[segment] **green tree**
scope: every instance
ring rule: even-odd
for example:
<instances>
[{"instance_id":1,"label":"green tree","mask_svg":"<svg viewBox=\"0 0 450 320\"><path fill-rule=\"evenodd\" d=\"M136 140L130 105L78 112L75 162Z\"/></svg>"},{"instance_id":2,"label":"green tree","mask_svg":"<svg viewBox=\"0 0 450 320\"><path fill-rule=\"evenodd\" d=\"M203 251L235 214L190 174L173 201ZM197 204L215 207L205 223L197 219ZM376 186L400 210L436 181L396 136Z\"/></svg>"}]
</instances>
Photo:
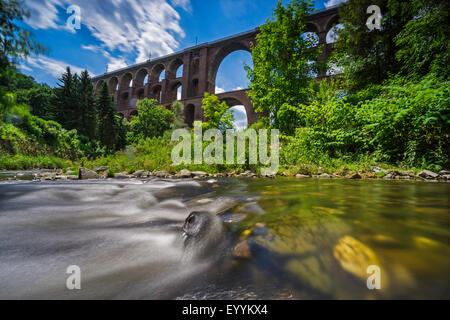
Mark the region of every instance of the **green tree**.
<instances>
[{"instance_id":1,"label":"green tree","mask_svg":"<svg viewBox=\"0 0 450 320\"><path fill-rule=\"evenodd\" d=\"M121 115L116 115L116 127L117 133L116 150L120 150L125 148L127 145L127 135L129 128L129 123L125 117L124 119Z\"/></svg>"},{"instance_id":2,"label":"green tree","mask_svg":"<svg viewBox=\"0 0 450 320\"><path fill-rule=\"evenodd\" d=\"M79 82L79 78L76 74L72 74L70 67L67 67L66 71L59 80L60 82L59 87L55 89L56 98L55 102L56 112L56 119L65 129L69 130L76 129L80 127L80 123L79 119L80 115L79 106L79 90L80 86Z\"/></svg>"},{"instance_id":3,"label":"green tree","mask_svg":"<svg viewBox=\"0 0 450 320\"><path fill-rule=\"evenodd\" d=\"M202 101L202 107L204 111L204 115L207 119L205 123L203 123L203 127L205 130L212 129L218 129L224 132L228 129L233 129L233 114L226 111L230 108L225 102L221 102L216 95L210 94L206 92Z\"/></svg>"},{"instance_id":4,"label":"green tree","mask_svg":"<svg viewBox=\"0 0 450 320\"><path fill-rule=\"evenodd\" d=\"M30 108L30 112L35 115L43 119L48 120L55 120L55 109L54 105L56 96L53 89L48 86L44 84L40 85L35 83L34 87L27 89L21 89L16 91L17 97L17 102L27 104Z\"/></svg>"},{"instance_id":5,"label":"green tree","mask_svg":"<svg viewBox=\"0 0 450 320\"><path fill-rule=\"evenodd\" d=\"M117 130L118 126L117 119L117 111L114 104L111 96L109 90L107 83L106 82L101 86L100 94L97 101L98 119L99 120L98 127L98 138L101 144L105 146L107 150L111 151L115 150L117 146L118 134Z\"/></svg>"},{"instance_id":6,"label":"green tree","mask_svg":"<svg viewBox=\"0 0 450 320\"><path fill-rule=\"evenodd\" d=\"M396 54L398 59L402 64L402 70L404 74L413 73L417 75L424 75L431 71L445 79L449 78L450 52L450 29L448 25L448 21L450 12L450 3L446 0L417 0L404 3L400 1L389 1L389 8L393 13L402 14L406 11L408 16L414 17L408 21L402 30L398 33L394 39L399 49Z\"/></svg>"},{"instance_id":7,"label":"green tree","mask_svg":"<svg viewBox=\"0 0 450 320\"><path fill-rule=\"evenodd\" d=\"M306 31L305 21L313 9L312 1L293 0L285 6L279 0L271 21L270 19L261 27L261 31L257 37L257 45L252 47L252 55L254 68L246 67L251 84L250 94L257 111L262 113L266 124L272 123L277 128L286 133L292 133L297 124L290 109L305 103L309 100L310 92L309 85L314 74L318 69L316 61L319 53L319 49L312 49L314 43L312 37L301 37Z\"/></svg>"},{"instance_id":8,"label":"green tree","mask_svg":"<svg viewBox=\"0 0 450 320\"><path fill-rule=\"evenodd\" d=\"M79 134L84 135L92 140L96 139L97 119L97 114L93 85L87 69L81 73L80 81L79 100L80 124L78 128L77 127Z\"/></svg>"},{"instance_id":9,"label":"green tree","mask_svg":"<svg viewBox=\"0 0 450 320\"><path fill-rule=\"evenodd\" d=\"M11 94L7 92L10 83L16 72L15 66L17 59L26 57L32 53L40 53L46 50L32 39L32 35L29 31L25 30L20 26L20 22L30 14L24 9L21 1L11 0L0 0L0 121L2 120L7 110L12 107L14 98Z\"/></svg>"},{"instance_id":10,"label":"green tree","mask_svg":"<svg viewBox=\"0 0 450 320\"><path fill-rule=\"evenodd\" d=\"M128 139L132 143L136 143L142 139L162 136L164 132L170 129L175 118L175 116L173 112L159 105L157 100L144 98L137 103L138 109L138 115L132 118L129 128Z\"/></svg>"}]
</instances>

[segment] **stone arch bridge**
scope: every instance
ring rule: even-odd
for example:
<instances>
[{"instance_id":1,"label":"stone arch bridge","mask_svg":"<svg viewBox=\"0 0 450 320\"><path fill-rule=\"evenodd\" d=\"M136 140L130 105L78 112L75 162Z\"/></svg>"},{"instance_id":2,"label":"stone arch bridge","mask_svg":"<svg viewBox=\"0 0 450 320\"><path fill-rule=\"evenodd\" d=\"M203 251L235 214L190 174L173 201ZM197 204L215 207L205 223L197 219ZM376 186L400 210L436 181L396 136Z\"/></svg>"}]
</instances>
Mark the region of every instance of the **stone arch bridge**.
<instances>
[{"instance_id":1,"label":"stone arch bridge","mask_svg":"<svg viewBox=\"0 0 450 320\"><path fill-rule=\"evenodd\" d=\"M216 41L202 44L188 48L182 51L101 75L93 78L94 88L97 93L103 82L107 82L118 108L118 112L128 119L137 113L136 103L139 99L148 98L157 99L160 103L168 108L176 100L180 100L185 107L185 118L188 125L192 126L194 120L204 120L202 106L202 99L205 92L215 94L216 76L221 63L232 52L243 50L250 52L251 44L256 42L256 37L259 32L259 27L257 29L239 34ZM317 36L319 45L324 45L324 49L319 59L325 59L332 50L332 44L327 44L326 39L328 33L334 25L338 23L338 7L318 11L310 15L307 21L307 32L314 32ZM247 95L248 88L241 90L216 94L221 101L225 101L230 108L239 104L245 107L249 125L258 120L258 115L254 110L251 99ZM177 96L181 85L181 98ZM182 69L182 74L177 75L177 71ZM320 78L326 74L320 74Z\"/></svg>"}]
</instances>

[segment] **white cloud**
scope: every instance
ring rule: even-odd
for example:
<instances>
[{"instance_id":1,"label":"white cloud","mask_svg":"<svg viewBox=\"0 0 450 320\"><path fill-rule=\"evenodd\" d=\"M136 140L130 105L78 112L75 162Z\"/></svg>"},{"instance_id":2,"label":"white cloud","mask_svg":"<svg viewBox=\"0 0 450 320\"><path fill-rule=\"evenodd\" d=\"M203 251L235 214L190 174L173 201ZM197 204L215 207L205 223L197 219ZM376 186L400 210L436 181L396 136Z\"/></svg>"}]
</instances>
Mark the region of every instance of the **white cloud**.
<instances>
[{"instance_id":1,"label":"white cloud","mask_svg":"<svg viewBox=\"0 0 450 320\"><path fill-rule=\"evenodd\" d=\"M244 88L240 86L239 86L235 88L234 87L233 91L243 90Z\"/></svg>"},{"instance_id":2,"label":"white cloud","mask_svg":"<svg viewBox=\"0 0 450 320\"><path fill-rule=\"evenodd\" d=\"M339 4L342 3L346 2L346 0L330 0L324 4L326 8L328 8Z\"/></svg>"},{"instance_id":3,"label":"white cloud","mask_svg":"<svg viewBox=\"0 0 450 320\"><path fill-rule=\"evenodd\" d=\"M176 7L180 7L187 11L191 12L191 7L190 0L171 0L171 3Z\"/></svg>"},{"instance_id":4,"label":"white cloud","mask_svg":"<svg viewBox=\"0 0 450 320\"><path fill-rule=\"evenodd\" d=\"M55 77L59 78L66 70L67 66L70 66L72 72L76 73L80 73L86 69L77 66L71 65L63 61L58 60L54 59L44 56L38 56L40 57L34 56L29 56L21 66L22 69L27 70L32 68L41 70ZM94 74L88 70L91 76L94 76Z\"/></svg>"},{"instance_id":5,"label":"white cloud","mask_svg":"<svg viewBox=\"0 0 450 320\"><path fill-rule=\"evenodd\" d=\"M217 86L215 88L215 93L218 94L223 93L226 91L224 89Z\"/></svg>"},{"instance_id":6,"label":"white cloud","mask_svg":"<svg viewBox=\"0 0 450 320\"><path fill-rule=\"evenodd\" d=\"M101 49L97 46L93 45L82 45L81 48L86 50L94 52L97 52Z\"/></svg>"},{"instance_id":7,"label":"white cloud","mask_svg":"<svg viewBox=\"0 0 450 320\"><path fill-rule=\"evenodd\" d=\"M172 0L171 4L166 0L112 0L107 3L103 0L78 0L77 4L81 9L81 28L88 28L91 33L101 44L102 49L111 52L121 52L117 55L127 55L134 56L134 63L146 61L150 56L155 57L164 55L174 52L179 46L179 40L184 38L185 34L179 23L180 16L173 6L179 6L183 8L190 8L190 0ZM65 11L68 6L73 3L73 0L27 0L26 4L31 12L31 17L25 21L35 29L66 29L66 22L58 18L58 9ZM109 70L118 65L117 60L124 60L112 57L108 66Z\"/></svg>"},{"instance_id":8,"label":"white cloud","mask_svg":"<svg viewBox=\"0 0 450 320\"><path fill-rule=\"evenodd\" d=\"M107 66L107 72L109 72L121 69L127 67L127 64L123 58L124 57L117 57L119 58L111 57L110 56L110 60Z\"/></svg>"}]
</instances>

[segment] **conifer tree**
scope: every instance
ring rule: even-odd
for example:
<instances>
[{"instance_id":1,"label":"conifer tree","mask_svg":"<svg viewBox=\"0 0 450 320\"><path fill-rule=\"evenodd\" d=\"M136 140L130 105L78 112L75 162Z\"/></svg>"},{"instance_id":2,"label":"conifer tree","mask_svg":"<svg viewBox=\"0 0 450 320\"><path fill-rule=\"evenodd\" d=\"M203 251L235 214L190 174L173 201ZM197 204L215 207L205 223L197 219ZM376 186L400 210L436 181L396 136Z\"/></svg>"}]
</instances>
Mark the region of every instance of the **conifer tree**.
<instances>
[{"instance_id":1,"label":"conifer tree","mask_svg":"<svg viewBox=\"0 0 450 320\"><path fill-rule=\"evenodd\" d=\"M78 99L79 79L77 75L72 73L70 67L67 67L66 71L59 80L60 82L59 87L55 89L56 99L55 103L56 105L56 119L65 129L69 130L76 129L79 124L79 103Z\"/></svg>"},{"instance_id":2,"label":"conifer tree","mask_svg":"<svg viewBox=\"0 0 450 320\"><path fill-rule=\"evenodd\" d=\"M98 137L100 142L110 151L114 150L117 146L117 120L116 116L117 112L114 104L110 95L107 83L105 82L102 86L97 102L98 118L99 122L98 129Z\"/></svg>"},{"instance_id":3,"label":"conifer tree","mask_svg":"<svg viewBox=\"0 0 450 320\"><path fill-rule=\"evenodd\" d=\"M96 139L96 131L98 122L97 119L97 113L95 100L93 92L93 87L91 79L87 70L86 70L81 73L80 82L79 100L80 120L80 125L78 129L78 132L92 140Z\"/></svg>"}]
</instances>

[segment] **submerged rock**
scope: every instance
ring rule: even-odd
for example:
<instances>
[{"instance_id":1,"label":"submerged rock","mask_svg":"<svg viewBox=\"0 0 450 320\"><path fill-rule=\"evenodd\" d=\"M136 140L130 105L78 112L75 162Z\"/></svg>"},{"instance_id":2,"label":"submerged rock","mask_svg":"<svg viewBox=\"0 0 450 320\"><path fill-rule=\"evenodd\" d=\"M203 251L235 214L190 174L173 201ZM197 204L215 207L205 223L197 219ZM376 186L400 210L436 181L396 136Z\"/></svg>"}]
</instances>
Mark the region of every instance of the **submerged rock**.
<instances>
[{"instance_id":1,"label":"submerged rock","mask_svg":"<svg viewBox=\"0 0 450 320\"><path fill-rule=\"evenodd\" d=\"M247 241L244 240L236 245L233 250L233 256L237 258L239 258L248 259L252 257L251 250L247 242Z\"/></svg>"},{"instance_id":2,"label":"submerged rock","mask_svg":"<svg viewBox=\"0 0 450 320\"><path fill-rule=\"evenodd\" d=\"M346 271L356 276L361 279L367 279L367 267L374 265L379 265L379 261L374 251L359 241L354 238L350 236L345 236L339 240L338 244L334 247L334 256L339 262L342 268Z\"/></svg>"},{"instance_id":3,"label":"submerged rock","mask_svg":"<svg viewBox=\"0 0 450 320\"><path fill-rule=\"evenodd\" d=\"M98 179L99 177L99 176L96 172L82 167L79 171L79 179L85 180L86 179Z\"/></svg>"}]
</instances>

